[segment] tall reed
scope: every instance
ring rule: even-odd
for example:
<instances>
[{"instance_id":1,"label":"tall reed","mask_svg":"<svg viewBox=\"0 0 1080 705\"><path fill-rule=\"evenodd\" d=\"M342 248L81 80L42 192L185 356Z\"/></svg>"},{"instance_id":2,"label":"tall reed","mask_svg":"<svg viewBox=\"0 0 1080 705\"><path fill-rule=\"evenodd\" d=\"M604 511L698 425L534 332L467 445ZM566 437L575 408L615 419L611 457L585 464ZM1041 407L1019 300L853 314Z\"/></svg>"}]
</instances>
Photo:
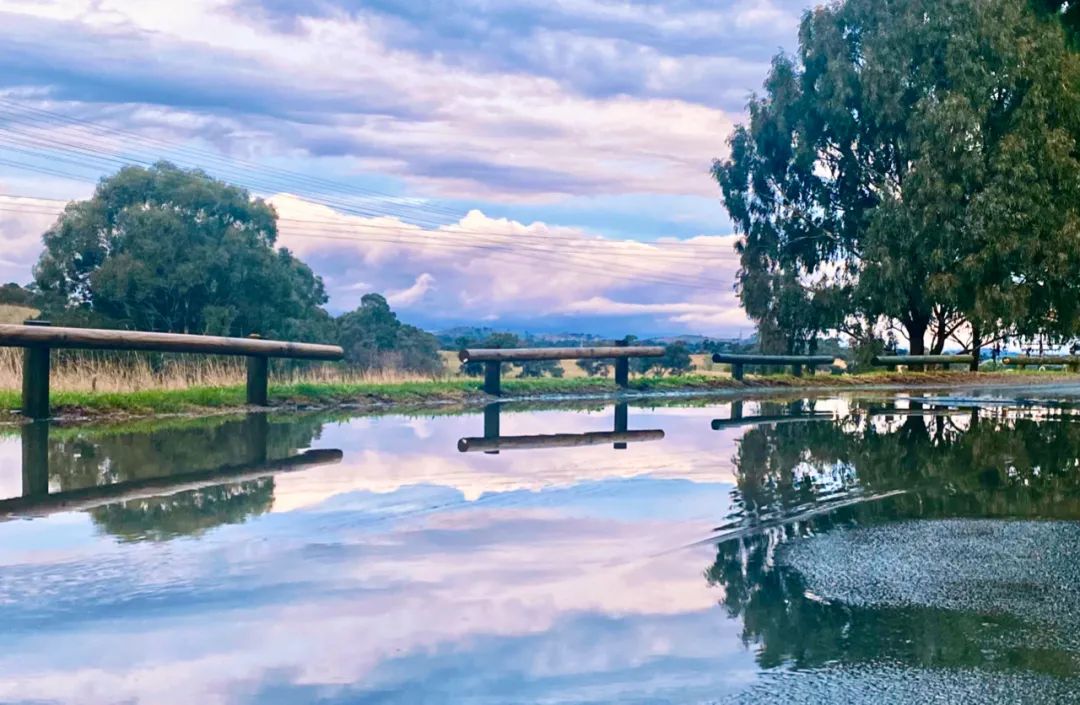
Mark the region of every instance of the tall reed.
<instances>
[{"instance_id":1,"label":"tall reed","mask_svg":"<svg viewBox=\"0 0 1080 705\"><path fill-rule=\"evenodd\" d=\"M55 390L117 392L234 386L244 384L246 377L245 358L182 354L166 355L126 352L53 351L50 384ZM271 384L320 383L352 384L357 383L384 383L427 380L443 378L389 370L362 370L339 363L297 363L274 360L271 366ZM20 389L22 377L22 350L17 348L0 348L0 389Z\"/></svg>"}]
</instances>

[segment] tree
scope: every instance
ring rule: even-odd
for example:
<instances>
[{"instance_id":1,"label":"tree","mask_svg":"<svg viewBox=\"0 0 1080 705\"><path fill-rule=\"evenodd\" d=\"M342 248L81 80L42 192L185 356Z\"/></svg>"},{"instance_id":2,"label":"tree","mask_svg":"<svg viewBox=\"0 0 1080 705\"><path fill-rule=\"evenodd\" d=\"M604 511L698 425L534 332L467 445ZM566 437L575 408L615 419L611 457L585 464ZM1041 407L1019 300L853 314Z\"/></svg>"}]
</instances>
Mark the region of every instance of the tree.
<instances>
[{"instance_id":1,"label":"tree","mask_svg":"<svg viewBox=\"0 0 1080 705\"><path fill-rule=\"evenodd\" d=\"M185 170L161 161L150 168L126 167L100 182L91 200L70 203L44 237L45 249L34 270L35 282L47 314L54 319L147 330L244 336L253 333L276 338L303 338L312 332L311 322L328 319L320 307L328 300L321 279L284 248L276 249L277 228L274 208L240 188L215 180L199 170Z\"/></svg>"},{"instance_id":2,"label":"tree","mask_svg":"<svg viewBox=\"0 0 1080 705\"><path fill-rule=\"evenodd\" d=\"M484 349L503 349L520 347L520 340L518 336L512 333L492 333L482 340L476 343L476 347ZM460 369L461 373L473 377L483 375L485 363L479 362L461 363ZM511 370L510 363L502 363L500 368L503 375ZM461 347L467 347L471 343L467 343Z\"/></svg>"},{"instance_id":3,"label":"tree","mask_svg":"<svg viewBox=\"0 0 1080 705\"><path fill-rule=\"evenodd\" d=\"M685 344L681 342L675 342L666 346L663 356L657 359L656 366L670 374L676 374L691 371L694 367L688 350Z\"/></svg>"},{"instance_id":4,"label":"tree","mask_svg":"<svg viewBox=\"0 0 1080 705\"><path fill-rule=\"evenodd\" d=\"M29 307L33 304L33 293L16 283L12 282L0 286L0 304Z\"/></svg>"},{"instance_id":5,"label":"tree","mask_svg":"<svg viewBox=\"0 0 1080 705\"><path fill-rule=\"evenodd\" d=\"M517 376L520 378L535 378L542 377L547 374L553 377L560 378L564 376L564 371L559 360L528 360L530 361L517 362L513 364L518 368L519 372Z\"/></svg>"},{"instance_id":6,"label":"tree","mask_svg":"<svg viewBox=\"0 0 1080 705\"><path fill-rule=\"evenodd\" d=\"M730 158L713 166L727 208L741 234L739 291L748 314L758 322L764 349L768 337L784 337L790 352L829 328L844 329L855 319L862 334L873 334L877 320L896 321L905 330L912 354L924 353L928 331L936 348L964 327L971 329L974 350L1000 331L1070 337L1080 328L1078 300L1080 233L1080 56L1068 50L1061 22L1038 14L1020 0L913 0L902 3L851 0L818 8L803 17L797 56L777 55L765 84L765 95L750 100L750 124L737 127L730 140Z\"/></svg>"},{"instance_id":7,"label":"tree","mask_svg":"<svg viewBox=\"0 0 1080 705\"><path fill-rule=\"evenodd\" d=\"M588 358L584 359L580 359L576 361L577 366L589 376L596 377L608 377L611 367L611 361L606 359Z\"/></svg>"},{"instance_id":8,"label":"tree","mask_svg":"<svg viewBox=\"0 0 1080 705\"><path fill-rule=\"evenodd\" d=\"M383 296L375 293L363 295L360 307L337 318L338 339L344 350L347 361L370 370L395 369L431 374L442 373L444 365L438 351L438 341L434 336L413 326L402 324Z\"/></svg>"}]
</instances>

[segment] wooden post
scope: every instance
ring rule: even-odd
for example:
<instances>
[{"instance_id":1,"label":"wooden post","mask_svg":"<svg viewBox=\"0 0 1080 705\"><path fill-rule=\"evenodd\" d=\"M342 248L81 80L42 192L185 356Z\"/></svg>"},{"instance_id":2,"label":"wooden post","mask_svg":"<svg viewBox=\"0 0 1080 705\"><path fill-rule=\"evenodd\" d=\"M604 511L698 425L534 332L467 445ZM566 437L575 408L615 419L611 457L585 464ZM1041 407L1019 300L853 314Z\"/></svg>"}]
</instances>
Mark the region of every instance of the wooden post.
<instances>
[{"instance_id":1,"label":"wooden post","mask_svg":"<svg viewBox=\"0 0 1080 705\"><path fill-rule=\"evenodd\" d=\"M735 420L742 419L744 414L743 401L741 400L736 400L731 403L730 419Z\"/></svg>"},{"instance_id":2,"label":"wooden post","mask_svg":"<svg viewBox=\"0 0 1080 705\"><path fill-rule=\"evenodd\" d=\"M247 361L247 378L246 399L248 405L264 407L268 405L268 377L269 359L265 356L248 356ZM248 337L254 339L261 339L261 335L253 334Z\"/></svg>"},{"instance_id":3,"label":"wooden post","mask_svg":"<svg viewBox=\"0 0 1080 705\"><path fill-rule=\"evenodd\" d=\"M249 456L251 465L265 464L269 457L268 450L269 428L268 416L265 412L247 413L244 424L244 432L248 440L250 449Z\"/></svg>"},{"instance_id":4,"label":"wooden post","mask_svg":"<svg viewBox=\"0 0 1080 705\"><path fill-rule=\"evenodd\" d=\"M799 377L803 377L803 366L799 364L796 364L792 366L794 376Z\"/></svg>"},{"instance_id":5,"label":"wooden post","mask_svg":"<svg viewBox=\"0 0 1080 705\"><path fill-rule=\"evenodd\" d=\"M731 375L734 380L743 380L744 367L742 363L732 363L731 369L733 374Z\"/></svg>"},{"instance_id":6,"label":"wooden post","mask_svg":"<svg viewBox=\"0 0 1080 705\"><path fill-rule=\"evenodd\" d=\"M48 494L49 482L48 441L49 425L47 421L35 420L22 426L21 433L22 467L22 497L39 496Z\"/></svg>"},{"instance_id":7,"label":"wooden post","mask_svg":"<svg viewBox=\"0 0 1080 705\"><path fill-rule=\"evenodd\" d=\"M498 439L500 435L500 420L501 406L497 403L487 404L484 409L484 439ZM485 454L494 455L500 454L498 450L485 451Z\"/></svg>"},{"instance_id":8,"label":"wooden post","mask_svg":"<svg viewBox=\"0 0 1080 705\"><path fill-rule=\"evenodd\" d=\"M24 348L22 402L22 413L27 417L33 420L44 420L50 417L49 399L50 375L50 348L46 345L29 345ZM26 320L23 325L34 326L50 326L49 321Z\"/></svg>"},{"instance_id":9,"label":"wooden post","mask_svg":"<svg viewBox=\"0 0 1080 705\"><path fill-rule=\"evenodd\" d=\"M629 358L622 357L615 359L615 381L617 386L624 389L628 387L629 375ZM628 341L625 339L614 342L616 347L628 347Z\"/></svg>"},{"instance_id":10,"label":"wooden post","mask_svg":"<svg viewBox=\"0 0 1080 705\"><path fill-rule=\"evenodd\" d=\"M623 433L628 431L628 405L625 401L615 404L614 413L614 431L617 433ZM619 450L627 449L628 444L624 442L617 442L613 444L614 449Z\"/></svg>"},{"instance_id":11,"label":"wooden post","mask_svg":"<svg viewBox=\"0 0 1080 705\"><path fill-rule=\"evenodd\" d=\"M490 395L497 396L501 395L501 382L500 378L501 372L501 361L488 361L484 363L484 392Z\"/></svg>"}]
</instances>

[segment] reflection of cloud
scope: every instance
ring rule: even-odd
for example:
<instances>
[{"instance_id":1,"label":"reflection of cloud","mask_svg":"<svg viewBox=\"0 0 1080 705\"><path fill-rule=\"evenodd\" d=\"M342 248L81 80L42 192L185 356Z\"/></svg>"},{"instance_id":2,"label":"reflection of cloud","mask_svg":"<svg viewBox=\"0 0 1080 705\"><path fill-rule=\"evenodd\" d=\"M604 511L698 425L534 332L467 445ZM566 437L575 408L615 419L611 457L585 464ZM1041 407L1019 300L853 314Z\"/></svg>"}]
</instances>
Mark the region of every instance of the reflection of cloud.
<instances>
[{"instance_id":1,"label":"reflection of cloud","mask_svg":"<svg viewBox=\"0 0 1080 705\"><path fill-rule=\"evenodd\" d=\"M614 452L608 446L577 448L569 455L565 449L547 449L524 452L505 452L497 456L456 453L456 442L461 437L482 435L482 418L474 415L435 419L427 423L428 434L418 444L413 434L398 436L382 428L385 422L376 420L360 446L352 425L324 427L320 443L345 449L345 460L335 466L280 476L276 479L274 512L317 505L326 499L356 491L387 495L410 486L436 486L452 488L470 502L491 493L504 493L519 490L531 492L570 487L586 482L630 478L687 479L696 483L721 484L733 482L730 455L698 450L719 436L724 438L742 433L718 434L708 429L708 419L718 412L713 410L689 409L630 410L630 428L663 428L667 434L663 441L633 444L625 451ZM551 411L501 414L502 435L525 435L612 430L612 407L597 413ZM654 422L650 420L655 412L662 418Z\"/></svg>"},{"instance_id":2,"label":"reflection of cloud","mask_svg":"<svg viewBox=\"0 0 1080 705\"><path fill-rule=\"evenodd\" d=\"M703 410L690 410L681 418L664 409L663 422L672 443L661 449L585 449L581 452L458 456L452 441L481 422L480 416L423 419L367 418L325 426L318 445L344 445L347 459L340 477L322 468L275 478L275 512L241 525L220 527L200 539L128 545L89 539L85 514L19 523L24 534L0 551L0 613L9 647L0 655L0 701L16 698L76 703L234 703L321 698L359 701L365 689L400 695L399 702L463 702L481 690L495 700L538 701L603 685L608 697L685 691L693 673L714 672L700 687L715 693L751 667L735 624L713 608L716 597L700 573L712 559L712 549L682 549L724 514L730 485L702 481L715 474L715 436L702 432ZM611 422L606 413L504 413L504 426L514 432L601 429ZM438 686L430 679L444 667L468 673L470 664L485 675L483 684L449 677ZM655 476L664 452L685 470L668 469L670 480ZM631 425L651 425L649 413L632 410ZM0 532L11 538L12 525L1 525ZM50 534L50 551L37 550Z\"/></svg>"}]
</instances>

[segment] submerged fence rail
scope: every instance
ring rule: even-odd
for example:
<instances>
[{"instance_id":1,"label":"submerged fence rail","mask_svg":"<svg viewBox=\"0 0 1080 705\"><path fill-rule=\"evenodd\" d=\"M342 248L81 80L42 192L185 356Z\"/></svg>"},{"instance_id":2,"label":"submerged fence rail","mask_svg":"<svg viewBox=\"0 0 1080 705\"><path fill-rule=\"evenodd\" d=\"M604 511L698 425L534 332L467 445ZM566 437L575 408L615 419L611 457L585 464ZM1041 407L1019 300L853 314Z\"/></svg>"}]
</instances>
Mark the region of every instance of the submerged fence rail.
<instances>
[{"instance_id":1,"label":"submerged fence rail","mask_svg":"<svg viewBox=\"0 0 1080 705\"><path fill-rule=\"evenodd\" d=\"M60 349L112 350L242 356L247 358L247 404L266 406L268 390L268 361L270 357L334 361L344 359L343 349L338 346L261 339L257 337L241 338L150 332L62 327L54 327L43 321L33 321L26 324L0 324L0 347L24 347L22 402L23 414L33 419L44 419L50 416L49 399L50 353L53 348Z\"/></svg>"},{"instance_id":2,"label":"submerged fence rail","mask_svg":"<svg viewBox=\"0 0 1080 705\"><path fill-rule=\"evenodd\" d=\"M629 379L629 357L662 357L666 349L662 346L633 346L618 343L614 346L543 348L467 349L461 350L458 355L460 361L464 363L476 362L485 364L484 391L489 394L498 396L501 392L501 367L503 363L549 360L584 359L615 359L615 383L621 387L627 387Z\"/></svg>"},{"instance_id":3,"label":"submerged fence rail","mask_svg":"<svg viewBox=\"0 0 1080 705\"><path fill-rule=\"evenodd\" d=\"M723 363L731 365L733 379L738 380L743 379L745 365L777 366L792 366L795 376L801 376L804 365L812 375L816 367L834 365L835 357L823 355L819 356L738 354L715 353L712 357L713 363Z\"/></svg>"}]
</instances>

